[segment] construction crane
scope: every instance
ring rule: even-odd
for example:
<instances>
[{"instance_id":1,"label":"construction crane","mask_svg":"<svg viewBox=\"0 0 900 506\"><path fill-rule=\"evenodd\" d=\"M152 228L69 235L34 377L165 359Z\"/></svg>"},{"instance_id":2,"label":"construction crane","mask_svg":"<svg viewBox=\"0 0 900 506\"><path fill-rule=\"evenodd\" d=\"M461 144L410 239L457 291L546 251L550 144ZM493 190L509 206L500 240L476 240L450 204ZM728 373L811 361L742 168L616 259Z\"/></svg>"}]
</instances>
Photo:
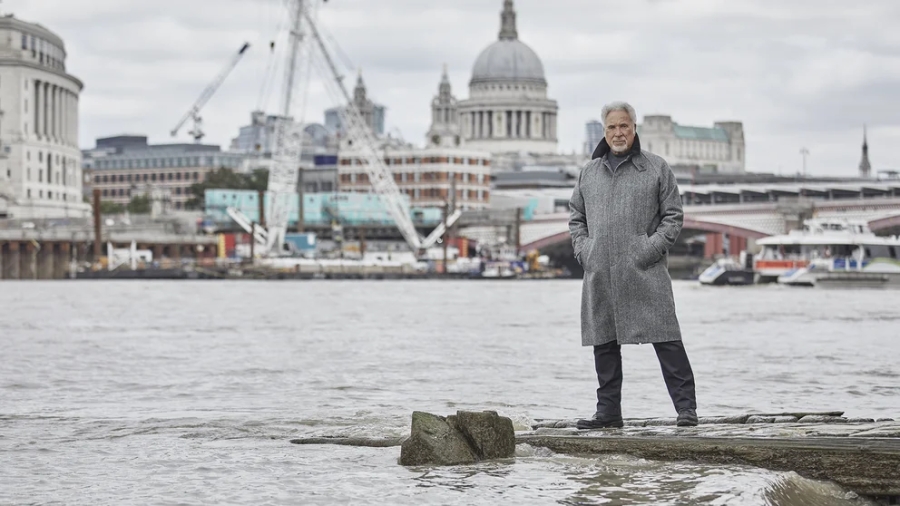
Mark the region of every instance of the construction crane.
<instances>
[{"instance_id":1,"label":"construction crane","mask_svg":"<svg viewBox=\"0 0 900 506\"><path fill-rule=\"evenodd\" d=\"M200 143L202 139L205 135L202 129L202 119L200 115L200 111L215 93L240 60L251 44L245 42L240 49L237 54L235 54L224 68L206 88L192 107L181 119L171 131L171 136L175 137L183 126L189 119L193 119L193 128L188 132L193 138L196 143Z\"/></svg>"},{"instance_id":2,"label":"construction crane","mask_svg":"<svg viewBox=\"0 0 900 506\"><path fill-rule=\"evenodd\" d=\"M357 108L320 34L309 5L316 0L288 0L292 25L290 33L291 39L282 98L282 116L276 127L276 141L268 189L270 208L267 218L268 230L253 226L250 220L237 209L230 208L226 211L242 228L252 233L266 255L277 256L281 253L287 226L291 198L295 195L304 133L302 125L291 120L292 99L297 87L296 70L303 50L307 51L308 57L321 64L326 75L323 85L335 101L345 105L339 109L349 143L362 155L372 188L381 198L407 244L415 252L432 246L461 215L461 210L457 210L425 238L419 235L389 168L385 165L382 154L378 152L376 139ZM316 46L303 45L308 32ZM322 60L315 60L313 51L317 47Z\"/></svg>"}]
</instances>

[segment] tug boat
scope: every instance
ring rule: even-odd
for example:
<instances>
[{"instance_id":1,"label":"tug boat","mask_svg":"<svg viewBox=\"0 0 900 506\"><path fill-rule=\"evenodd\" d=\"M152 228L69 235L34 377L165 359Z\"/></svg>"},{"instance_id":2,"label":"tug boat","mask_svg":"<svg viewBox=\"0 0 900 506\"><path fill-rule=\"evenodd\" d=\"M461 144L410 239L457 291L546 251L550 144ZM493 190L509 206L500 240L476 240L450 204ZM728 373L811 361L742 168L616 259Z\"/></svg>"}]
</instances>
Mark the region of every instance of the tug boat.
<instances>
[{"instance_id":1,"label":"tug boat","mask_svg":"<svg viewBox=\"0 0 900 506\"><path fill-rule=\"evenodd\" d=\"M731 286L750 285L755 283L755 273L752 267L752 256L746 252L742 252L740 261L734 259L730 257L722 258L706 269L699 275L698 280L701 284L711 286Z\"/></svg>"}]
</instances>

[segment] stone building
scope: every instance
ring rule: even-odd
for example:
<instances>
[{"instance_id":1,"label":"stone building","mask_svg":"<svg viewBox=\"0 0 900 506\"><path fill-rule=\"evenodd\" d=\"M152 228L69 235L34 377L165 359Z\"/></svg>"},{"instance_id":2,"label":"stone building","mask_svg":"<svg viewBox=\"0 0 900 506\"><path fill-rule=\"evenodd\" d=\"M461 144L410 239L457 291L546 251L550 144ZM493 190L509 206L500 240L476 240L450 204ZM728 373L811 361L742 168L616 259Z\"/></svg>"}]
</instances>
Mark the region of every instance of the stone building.
<instances>
[{"instance_id":1,"label":"stone building","mask_svg":"<svg viewBox=\"0 0 900 506\"><path fill-rule=\"evenodd\" d=\"M353 97L354 104L361 114L365 122L371 129L375 136L378 137L385 135L385 122L386 110L385 106L375 103L368 98L367 89L363 81L362 74L360 73L354 90ZM325 125L332 133L344 136L345 130L341 116L341 111L342 107L329 108L325 112Z\"/></svg>"},{"instance_id":2,"label":"stone building","mask_svg":"<svg viewBox=\"0 0 900 506\"><path fill-rule=\"evenodd\" d=\"M125 135L113 137L97 139L95 148L84 151L84 169L90 172L91 184L94 189L101 189L101 200L124 205L129 203L135 195L154 195L165 200L168 206L177 210L183 209L192 196L190 189L192 184L203 182L207 174L220 168L239 170L244 162L246 154L225 152L215 145L191 144L174 144L148 145L146 136Z\"/></svg>"},{"instance_id":3,"label":"stone building","mask_svg":"<svg viewBox=\"0 0 900 506\"><path fill-rule=\"evenodd\" d=\"M541 60L529 46L519 40L513 0L505 0L501 17L501 27L498 39L481 52L474 64L469 85L469 97L458 103L460 133L465 145L469 148L492 153L516 153L555 154L558 148L557 137L557 122L558 106L556 101L548 98L548 85Z\"/></svg>"},{"instance_id":4,"label":"stone building","mask_svg":"<svg viewBox=\"0 0 900 506\"><path fill-rule=\"evenodd\" d=\"M91 209L82 199L82 181L81 154L78 148L78 116L79 96L84 84L66 70L66 50L63 40L56 34L40 25L26 22L9 15L0 17L0 217L37 218L86 217Z\"/></svg>"},{"instance_id":5,"label":"stone building","mask_svg":"<svg viewBox=\"0 0 900 506\"><path fill-rule=\"evenodd\" d=\"M411 206L426 208L440 208L453 200L452 189L456 189L456 206L465 210L487 208L490 201L490 157L488 153L457 148L436 148L418 149L410 147L395 149L384 149L384 160L401 192L409 196ZM350 192L371 192L372 188L362 156L351 150L341 150L339 165L340 190Z\"/></svg>"},{"instance_id":6,"label":"stone building","mask_svg":"<svg viewBox=\"0 0 900 506\"><path fill-rule=\"evenodd\" d=\"M660 115L647 115L638 127L642 147L664 158L673 168L696 169L702 172L731 173L745 173L745 148L742 122L716 122L712 128L706 127L683 126L673 121L670 116Z\"/></svg>"}]
</instances>

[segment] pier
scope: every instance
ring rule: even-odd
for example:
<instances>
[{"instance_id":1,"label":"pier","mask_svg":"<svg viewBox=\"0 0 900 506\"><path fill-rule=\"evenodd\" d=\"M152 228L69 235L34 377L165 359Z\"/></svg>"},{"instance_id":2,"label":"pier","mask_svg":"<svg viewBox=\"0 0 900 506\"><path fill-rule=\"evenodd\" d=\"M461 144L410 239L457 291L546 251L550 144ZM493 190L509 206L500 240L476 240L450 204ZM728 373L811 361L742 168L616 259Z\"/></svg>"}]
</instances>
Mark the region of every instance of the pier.
<instances>
[{"instance_id":1,"label":"pier","mask_svg":"<svg viewBox=\"0 0 900 506\"><path fill-rule=\"evenodd\" d=\"M688 460L718 464L742 464L778 471L792 471L806 478L831 481L861 495L889 504L900 504L900 423L892 420L848 419L837 413L789 413L706 418L695 428L674 427L674 419L628 420L623 429L579 430L574 428L574 420L538 421L531 431L517 433L516 443L546 448L555 452L574 455L626 454L645 459L668 461Z\"/></svg>"}]
</instances>

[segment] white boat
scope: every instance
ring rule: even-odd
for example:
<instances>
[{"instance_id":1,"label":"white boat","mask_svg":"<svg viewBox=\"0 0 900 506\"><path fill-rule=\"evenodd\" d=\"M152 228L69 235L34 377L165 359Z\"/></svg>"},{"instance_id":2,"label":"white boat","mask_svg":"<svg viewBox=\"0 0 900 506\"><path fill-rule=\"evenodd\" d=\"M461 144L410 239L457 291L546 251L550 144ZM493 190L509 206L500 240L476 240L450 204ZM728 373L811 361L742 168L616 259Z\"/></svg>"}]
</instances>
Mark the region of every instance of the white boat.
<instances>
[{"instance_id":1,"label":"white boat","mask_svg":"<svg viewBox=\"0 0 900 506\"><path fill-rule=\"evenodd\" d=\"M805 222L802 230L758 240L756 244L763 247L754 263L754 269L761 279L776 280L781 284L793 286L848 286L900 286L900 237L882 237L874 235L864 221L812 219Z\"/></svg>"},{"instance_id":2,"label":"white boat","mask_svg":"<svg viewBox=\"0 0 900 506\"><path fill-rule=\"evenodd\" d=\"M742 257L741 262L730 257L722 258L718 260L699 275L698 280L702 285L717 286L752 285L755 281L755 274L750 263L747 259L748 255L747 252L742 252Z\"/></svg>"}]
</instances>

